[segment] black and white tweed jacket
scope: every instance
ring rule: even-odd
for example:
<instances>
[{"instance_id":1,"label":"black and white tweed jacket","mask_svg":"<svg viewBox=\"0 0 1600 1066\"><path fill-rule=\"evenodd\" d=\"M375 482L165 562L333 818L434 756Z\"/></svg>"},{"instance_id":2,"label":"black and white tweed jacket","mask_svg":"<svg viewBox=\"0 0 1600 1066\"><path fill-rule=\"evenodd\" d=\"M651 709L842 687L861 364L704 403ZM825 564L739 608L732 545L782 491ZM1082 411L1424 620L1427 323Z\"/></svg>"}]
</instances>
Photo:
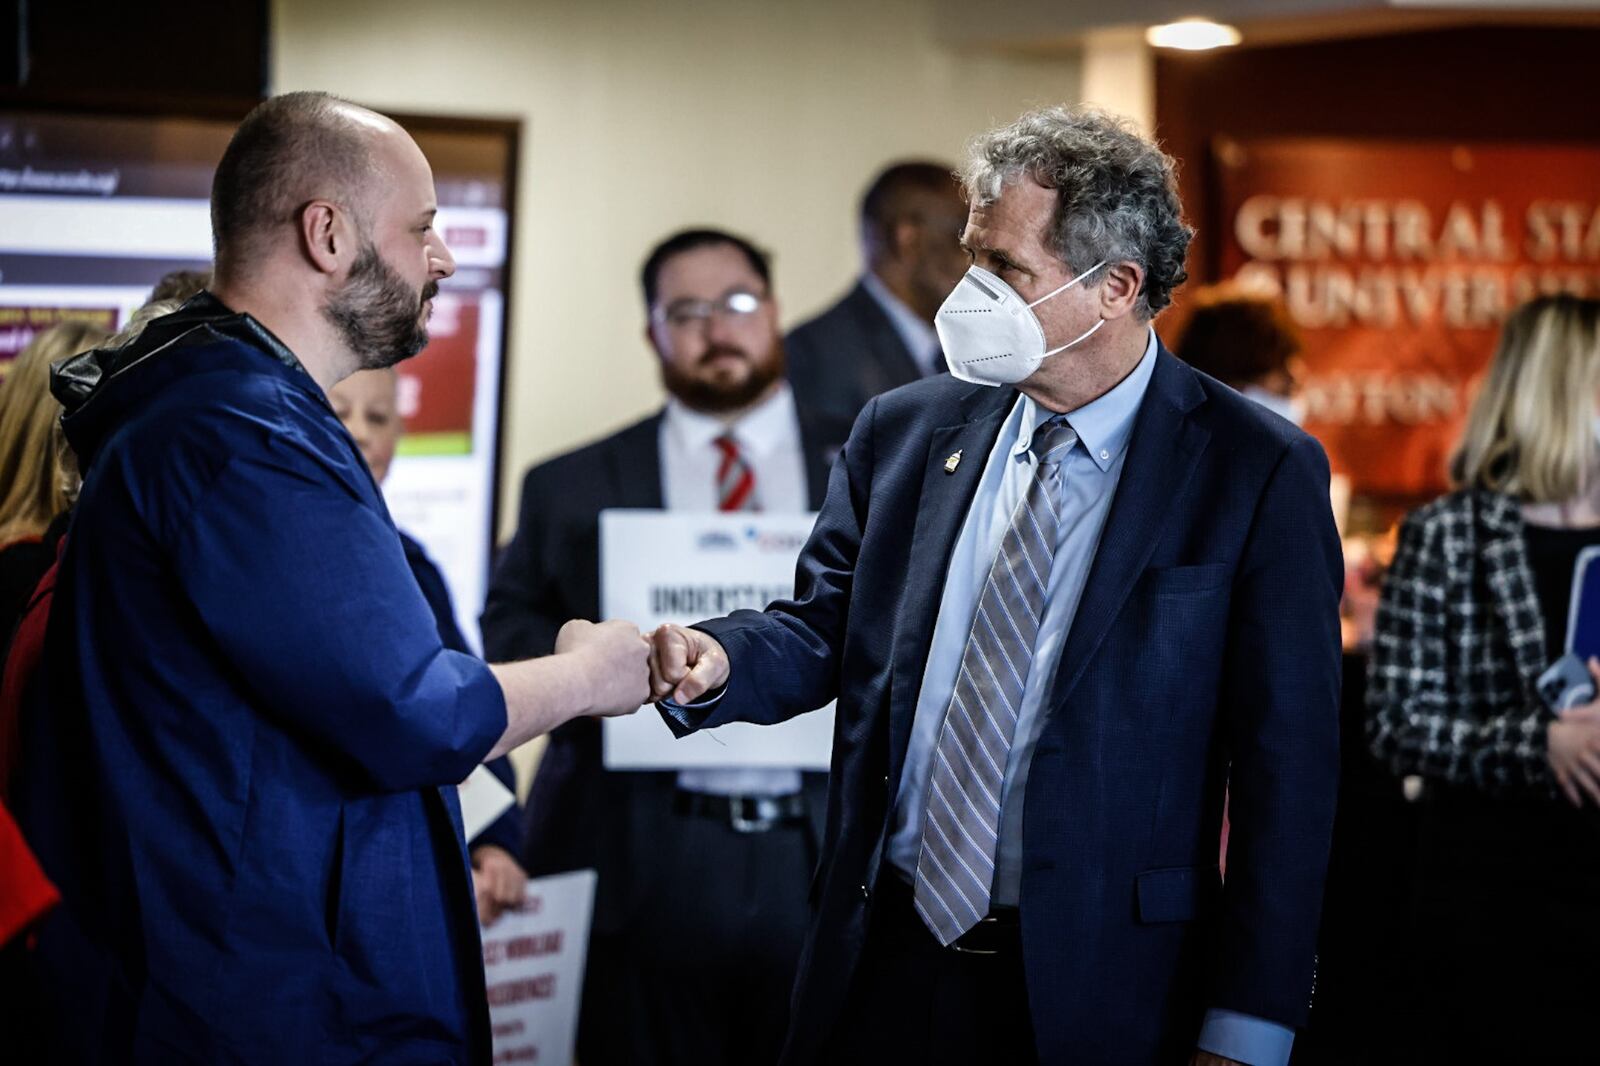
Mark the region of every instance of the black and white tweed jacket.
<instances>
[{"instance_id":1,"label":"black and white tweed jacket","mask_svg":"<svg viewBox=\"0 0 1600 1066\"><path fill-rule=\"evenodd\" d=\"M1418 774L1495 793L1517 790L1555 794L1547 759L1547 726L1554 718L1535 694L1534 683L1546 666L1544 624L1528 561L1519 504L1512 496L1477 490L1462 490L1435 501L1410 514L1402 525L1397 552L1382 591L1368 673L1367 734L1372 751L1398 775Z\"/></svg>"}]
</instances>

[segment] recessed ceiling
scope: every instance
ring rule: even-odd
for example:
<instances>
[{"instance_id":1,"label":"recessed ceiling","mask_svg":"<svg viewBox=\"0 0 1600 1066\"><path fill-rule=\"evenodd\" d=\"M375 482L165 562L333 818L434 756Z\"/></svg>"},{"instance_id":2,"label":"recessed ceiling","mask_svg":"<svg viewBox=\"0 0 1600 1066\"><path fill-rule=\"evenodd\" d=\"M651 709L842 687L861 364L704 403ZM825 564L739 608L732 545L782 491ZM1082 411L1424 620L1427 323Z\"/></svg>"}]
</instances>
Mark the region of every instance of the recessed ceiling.
<instances>
[{"instance_id":1,"label":"recessed ceiling","mask_svg":"<svg viewBox=\"0 0 1600 1066\"><path fill-rule=\"evenodd\" d=\"M1053 0L1015 0L986 7L984 20L973 20L970 0L933 0L936 32L950 42L1042 55L1076 52L1088 32L1116 28L1138 29L1187 17L1202 16L1239 27L1244 36L1243 47L1491 24L1600 26L1600 0L1501 0L1495 4L1465 0L1368 0L1124 0L1113 9L1104 4Z\"/></svg>"}]
</instances>

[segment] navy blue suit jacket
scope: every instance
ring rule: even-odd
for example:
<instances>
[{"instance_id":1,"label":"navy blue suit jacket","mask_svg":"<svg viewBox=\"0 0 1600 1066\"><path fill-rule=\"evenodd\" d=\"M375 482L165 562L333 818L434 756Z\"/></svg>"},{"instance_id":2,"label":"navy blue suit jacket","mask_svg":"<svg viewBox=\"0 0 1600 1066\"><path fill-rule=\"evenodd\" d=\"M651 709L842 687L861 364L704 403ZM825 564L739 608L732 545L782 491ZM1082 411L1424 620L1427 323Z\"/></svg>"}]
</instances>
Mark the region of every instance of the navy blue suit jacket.
<instances>
[{"instance_id":1,"label":"navy blue suit jacket","mask_svg":"<svg viewBox=\"0 0 1600 1066\"><path fill-rule=\"evenodd\" d=\"M1133 430L1128 457L1062 658L1026 790L1021 913L1030 1008L1042 1063L1180 1062L1196 1039L1205 1009L1226 1008L1292 1026L1305 1023L1313 981L1314 951L1336 794L1342 561L1328 502L1327 460L1314 440L1175 359L1163 348ZM667 720L681 730L732 720L777 722L839 697L824 852L813 894L815 912L796 990L786 1063L814 1062L847 993L880 876L887 830L949 557L988 453L1017 392L972 386L943 375L884 394L866 407L832 473L829 494L799 565L796 600L702 624L727 649L733 668L726 694L710 713L673 710ZM1218 876L1219 825L1231 771L1232 825L1226 888ZM947 474L946 458L959 450L968 460Z\"/></svg>"}]
</instances>

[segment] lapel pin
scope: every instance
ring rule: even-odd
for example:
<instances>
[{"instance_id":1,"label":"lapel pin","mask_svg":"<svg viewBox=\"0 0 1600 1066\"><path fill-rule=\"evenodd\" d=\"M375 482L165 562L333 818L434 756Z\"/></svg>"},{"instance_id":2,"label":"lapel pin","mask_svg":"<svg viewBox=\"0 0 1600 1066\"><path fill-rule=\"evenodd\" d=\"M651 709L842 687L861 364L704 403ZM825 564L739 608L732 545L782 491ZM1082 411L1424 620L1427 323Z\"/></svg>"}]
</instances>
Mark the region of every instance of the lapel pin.
<instances>
[{"instance_id":1,"label":"lapel pin","mask_svg":"<svg viewBox=\"0 0 1600 1066\"><path fill-rule=\"evenodd\" d=\"M962 459L963 450L959 450L947 458L943 468L946 475L955 473Z\"/></svg>"}]
</instances>

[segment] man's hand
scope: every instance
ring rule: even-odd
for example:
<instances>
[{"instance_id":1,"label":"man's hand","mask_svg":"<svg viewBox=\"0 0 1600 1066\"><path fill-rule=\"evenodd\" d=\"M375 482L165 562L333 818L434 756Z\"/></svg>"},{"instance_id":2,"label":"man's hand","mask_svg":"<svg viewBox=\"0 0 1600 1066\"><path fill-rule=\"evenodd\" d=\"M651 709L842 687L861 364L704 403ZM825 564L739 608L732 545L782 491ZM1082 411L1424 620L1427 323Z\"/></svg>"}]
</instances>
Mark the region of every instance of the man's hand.
<instances>
[{"instance_id":1,"label":"man's hand","mask_svg":"<svg viewBox=\"0 0 1600 1066\"><path fill-rule=\"evenodd\" d=\"M1246 1064L1202 1050L1196 1050L1191 1059L1190 1066L1246 1066Z\"/></svg>"},{"instance_id":2,"label":"man's hand","mask_svg":"<svg viewBox=\"0 0 1600 1066\"><path fill-rule=\"evenodd\" d=\"M509 853L499 846L486 844L474 848L471 853L472 865L472 878L481 926L489 927L506 911L520 907L524 901L527 878L526 873Z\"/></svg>"},{"instance_id":3,"label":"man's hand","mask_svg":"<svg viewBox=\"0 0 1600 1066\"><path fill-rule=\"evenodd\" d=\"M659 626L649 639L650 689L652 698L658 701L669 698L680 704L690 703L706 693L725 685L731 672L727 653L716 640L703 632L672 624Z\"/></svg>"},{"instance_id":4,"label":"man's hand","mask_svg":"<svg viewBox=\"0 0 1600 1066\"><path fill-rule=\"evenodd\" d=\"M557 655L569 654L582 661L585 681L588 686L587 714L608 716L630 714L650 700L650 644L633 624L622 621L609 621L596 624L580 620L566 622L557 636L555 651Z\"/></svg>"}]
</instances>

